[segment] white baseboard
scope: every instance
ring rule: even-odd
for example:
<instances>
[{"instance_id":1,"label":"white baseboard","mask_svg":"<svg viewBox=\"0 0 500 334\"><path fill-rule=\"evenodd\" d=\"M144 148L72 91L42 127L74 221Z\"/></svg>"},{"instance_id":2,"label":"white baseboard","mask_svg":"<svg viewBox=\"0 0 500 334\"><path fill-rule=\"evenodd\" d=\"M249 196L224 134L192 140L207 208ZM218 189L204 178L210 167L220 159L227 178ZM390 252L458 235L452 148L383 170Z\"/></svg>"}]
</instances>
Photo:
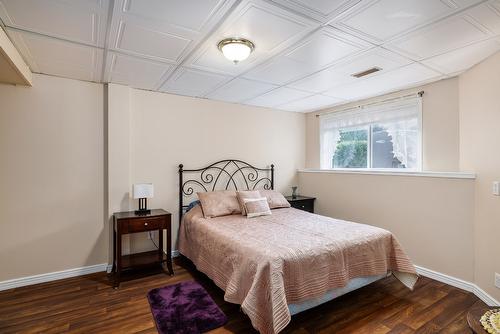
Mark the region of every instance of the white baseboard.
<instances>
[{"instance_id":1,"label":"white baseboard","mask_svg":"<svg viewBox=\"0 0 500 334\"><path fill-rule=\"evenodd\" d=\"M419 266L415 266L418 274L435 280L458 288L466 291L471 292L488 305L491 306L499 306L500 303L475 284L461 279L457 278L441 273Z\"/></svg>"},{"instance_id":2,"label":"white baseboard","mask_svg":"<svg viewBox=\"0 0 500 334\"><path fill-rule=\"evenodd\" d=\"M105 271L110 274L113 265L104 263L100 264L77 268L69 269L61 271L49 273L30 276L14 279L3 281L0 282L0 291L11 289L19 287L31 285L53 281L68 278L99 272ZM172 253L172 257L176 257L179 256L179 251L175 249Z\"/></svg>"},{"instance_id":3,"label":"white baseboard","mask_svg":"<svg viewBox=\"0 0 500 334\"><path fill-rule=\"evenodd\" d=\"M30 285L53 281L68 278L104 271L110 272L112 267L112 266L106 263L95 265L49 273L19 278L0 282L0 291ZM500 306L500 302L496 300L483 290L473 283L419 266L415 266L417 270L418 274L450 285L472 293L479 298L489 306ZM180 255L179 250L174 250L172 253L172 257L176 257Z\"/></svg>"},{"instance_id":4,"label":"white baseboard","mask_svg":"<svg viewBox=\"0 0 500 334\"><path fill-rule=\"evenodd\" d=\"M104 271L107 270L108 264L106 263L77 268L70 269L49 273L30 276L14 279L9 280L0 282L0 291L30 285L36 284L68 278Z\"/></svg>"},{"instance_id":5,"label":"white baseboard","mask_svg":"<svg viewBox=\"0 0 500 334\"><path fill-rule=\"evenodd\" d=\"M471 292L479 298L489 306L500 306L500 302L495 299L483 290L477 286L478 285L473 284L473 289Z\"/></svg>"}]
</instances>

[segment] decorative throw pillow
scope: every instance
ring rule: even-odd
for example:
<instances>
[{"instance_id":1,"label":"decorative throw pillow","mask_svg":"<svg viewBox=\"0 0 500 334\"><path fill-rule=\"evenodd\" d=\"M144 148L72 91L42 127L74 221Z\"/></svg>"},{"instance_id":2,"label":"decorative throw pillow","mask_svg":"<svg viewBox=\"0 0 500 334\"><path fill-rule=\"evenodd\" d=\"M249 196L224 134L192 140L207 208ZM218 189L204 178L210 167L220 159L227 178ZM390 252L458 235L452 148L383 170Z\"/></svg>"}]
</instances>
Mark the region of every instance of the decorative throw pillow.
<instances>
[{"instance_id":1,"label":"decorative throw pillow","mask_svg":"<svg viewBox=\"0 0 500 334\"><path fill-rule=\"evenodd\" d=\"M260 216L271 215L271 211L269 207L267 199L264 197L260 197L262 198L249 198L243 199L245 208L247 213L247 218L251 218Z\"/></svg>"},{"instance_id":2,"label":"decorative throw pillow","mask_svg":"<svg viewBox=\"0 0 500 334\"><path fill-rule=\"evenodd\" d=\"M235 191L227 190L229 191L198 192L197 193L205 218L210 218L234 214L241 214L241 210L239 204Z\"/></svg>"},{"instance_id":3,"label":"decorative throw pillow","mask_svg":"<svg viewBox=\"0 0 500 334\"><path fill-rule=\"evenodd\" d=\"M280 208L287 208L291 206L290 204L280 192L273 190L261 190L259 191L261 195L261 196L266 197L268 202L271 209Z\"/></svg>"},{"instance_id":4,"label":"decorative throw pillow","mask_svg":"<svg viewBox=\"0 0 500 334\"><path fill-rule=\"evenodd\" d=\"M244 203L244 199L250 199L261 198L262 196L259 191L255 190L256 191L238 191L237 194L237 198L240 205L240 210L241 208L242 215L246 215L246 211Z\"/></svg>"}]
</instances>

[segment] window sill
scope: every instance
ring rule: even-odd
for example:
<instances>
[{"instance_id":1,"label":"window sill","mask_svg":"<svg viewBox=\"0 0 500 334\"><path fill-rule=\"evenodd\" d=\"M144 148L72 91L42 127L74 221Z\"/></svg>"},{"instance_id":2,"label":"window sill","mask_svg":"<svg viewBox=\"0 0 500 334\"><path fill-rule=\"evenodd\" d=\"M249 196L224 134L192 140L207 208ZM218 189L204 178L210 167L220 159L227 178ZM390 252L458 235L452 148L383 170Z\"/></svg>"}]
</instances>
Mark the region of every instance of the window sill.
<instances>
[{"instance_id":1,"label":"window sill","mask_svg":"<svg viewBox=\"0 0 500 334\"><path fill-rule=\"evenodd\" d=\"M430 177L443 178L468 179L475 179L476 177L475 173L467 172L443 172L421 171L394 170L382 169L299 169L298 172L305 173L323 173L346 174L378 175L401 176Z\"/></svg>"}]
</instances>

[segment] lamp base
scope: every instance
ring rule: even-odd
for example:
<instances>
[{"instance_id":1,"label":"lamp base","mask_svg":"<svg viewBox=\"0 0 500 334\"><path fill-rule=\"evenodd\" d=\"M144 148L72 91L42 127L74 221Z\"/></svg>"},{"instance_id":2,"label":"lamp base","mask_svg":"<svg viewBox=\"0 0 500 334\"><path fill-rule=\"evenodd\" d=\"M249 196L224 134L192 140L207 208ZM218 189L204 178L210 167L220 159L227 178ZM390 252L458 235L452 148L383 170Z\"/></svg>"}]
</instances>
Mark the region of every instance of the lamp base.
<instances>
[{"instance_id":1,"label":"lamp base","mask_svg":"<svg viewBox=\"0 0 500 334\"><path fill-rule=\"evenodd\" d=\"M137 215L147 215L151 213L151 210L147 209L139 209L141 210L136 210L133 212Z\"/></svg>"}]
</instances>

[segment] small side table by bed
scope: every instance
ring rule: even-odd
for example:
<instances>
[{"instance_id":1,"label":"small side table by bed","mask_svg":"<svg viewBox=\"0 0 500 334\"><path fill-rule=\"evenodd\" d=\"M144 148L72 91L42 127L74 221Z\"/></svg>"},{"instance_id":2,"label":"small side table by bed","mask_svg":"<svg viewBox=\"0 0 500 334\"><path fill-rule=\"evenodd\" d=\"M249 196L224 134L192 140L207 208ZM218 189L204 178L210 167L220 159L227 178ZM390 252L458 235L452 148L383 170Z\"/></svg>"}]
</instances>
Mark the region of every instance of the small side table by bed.
<instances>
[{"instance_id":1,"label":"small side table by bed","mask_svg":"<svg viewBox=\"0 0 500 334\"><path fill-rule=\"evenodd\" d=\"M114 288L118 288L120 284L123 271L131 269L138 269L157 266L164 270L163 264L166 263L170 275L174 274L172 266L171 249L171 213L161 209L153 209L150 214L144 215L137 215L134 211L113 213L113 245L114 255L113 260ZM122 255L122 236L126 234L153 231L158 231L159 239L159 250L148 251L126 255ZM167 231L167 244L166 255L163 249L163 230Z\"/></svg>"},{"instance_id":2,"label":"small side table by bed","mask_svg":"<svg viewBox=\"0 0 500 334\"><path fill-rule=\"evenodd\" d=\"M311 197L303 196L297 196L295 197L289 196L284 197L287 199L291 206L291 207L306 211L312 213L314 213L314 204L315 198Z\"/></svg>"}]
</instances>

